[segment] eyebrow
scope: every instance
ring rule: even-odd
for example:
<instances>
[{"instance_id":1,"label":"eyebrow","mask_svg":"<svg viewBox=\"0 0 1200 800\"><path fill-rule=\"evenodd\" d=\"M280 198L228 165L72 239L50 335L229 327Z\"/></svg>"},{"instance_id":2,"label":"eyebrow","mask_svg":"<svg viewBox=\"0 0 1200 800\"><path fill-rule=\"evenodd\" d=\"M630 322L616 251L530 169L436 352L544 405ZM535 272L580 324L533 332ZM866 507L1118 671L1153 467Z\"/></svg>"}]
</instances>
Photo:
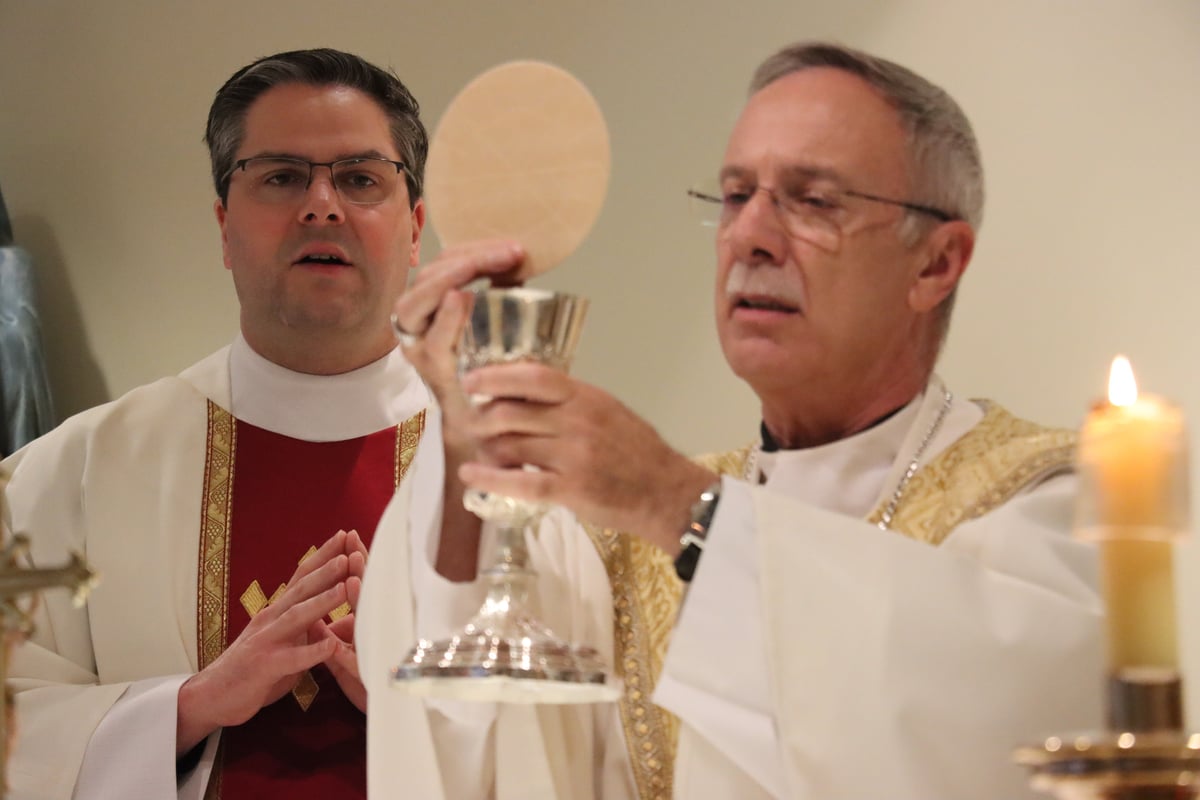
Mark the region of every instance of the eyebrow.
<instances>
[{"instance_id":1,"label":"eyebrow","mask_svg":"<svg viewBox=\"0 0 1200 800\"><path fill-rule=\"evenodd\" d=\"M777 171L782 178L790 182L809 182L817 180L826 180L840 185L845 183L844 176L838 171L828 167L812 165L787 165ZM721 180L732 178L743 179L756 178L755 170L735 165L723 167L719 174Z\"/></svg>"},{"instance_id":2,"label":"eyebrow","mask_svg":"<svg viewBox=\"0 0 1200 800\"><path fill-rule=\"evenodd\" d=\"M379 158L391 161L401 159L395 159L374 148L366 150L353 152L344 152L336 155L331 161L337 161L361 158ZM303 161L312 161L305 156L287 151L268 150L259 152L245 158L282 158Z\"/></svg>"}]
</instances>

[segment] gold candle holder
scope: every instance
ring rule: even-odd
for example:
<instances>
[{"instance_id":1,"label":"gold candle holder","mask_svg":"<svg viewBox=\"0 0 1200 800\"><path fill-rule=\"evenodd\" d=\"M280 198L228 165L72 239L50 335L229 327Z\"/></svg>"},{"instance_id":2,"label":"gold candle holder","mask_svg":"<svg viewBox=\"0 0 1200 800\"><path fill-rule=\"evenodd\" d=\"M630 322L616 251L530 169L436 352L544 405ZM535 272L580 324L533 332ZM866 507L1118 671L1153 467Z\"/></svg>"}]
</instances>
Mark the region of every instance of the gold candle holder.
<instances>
[{"instance_id":1,"label":"gold candle holder","mask_svg":"<svg viewBox=\"0 0 1200 800\"><path fill-rule=\"evenodd\" d=\"M1138 397L1129 363L1119 358L1112 367L1108 402L1098 403L1090 412L1081 431L1077 461L1080 484L1074 524L1076 536L1098 542L1101 558L1101 581L1106 604L1108 656L1107 730L1049 737L1039 744L1019 748L1013 758L1031 770L1031 786L1065 800L1177 800L1200 797L1200 734L1185 732L1182 677L1178 669L1172 543L1186 534L1189 514L1186 433L1182 413L1175 406L1157 397Z\"/></svg>"}]
</instances>

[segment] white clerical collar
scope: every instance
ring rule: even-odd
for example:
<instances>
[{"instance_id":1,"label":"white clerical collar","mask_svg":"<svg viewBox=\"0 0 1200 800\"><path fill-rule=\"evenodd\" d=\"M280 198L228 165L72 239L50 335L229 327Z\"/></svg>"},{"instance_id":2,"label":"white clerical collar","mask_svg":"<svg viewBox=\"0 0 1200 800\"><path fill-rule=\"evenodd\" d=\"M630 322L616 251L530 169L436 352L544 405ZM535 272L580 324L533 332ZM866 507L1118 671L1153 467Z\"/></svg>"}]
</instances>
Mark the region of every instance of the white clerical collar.
<instances>
[{"instance_id":1,"label":"white clerical collar","mask_svg":"<svg viewBox=\"0 0 1200 800\"><path fill-rule=\"evenodd\" d=\"M412 367L396 348L383 358L350 372L331 376L321 376L294 372L264 358L253 350L239 333L231 346L229 360L231 400L231 413L244 422L286 436L311 441L337 441L360 437L398 424L429 405L429 394Z\"/></svg>"},{"instance_id":2,"label":"white clerical collar","mask_svg":"<svg viewBox=\"0 0 1200 800\"><path fill-rule=\"evenodd\" d=\"M922 399L920 395L884 421L852 436L823 445L802 449L760 453L758 467L768 487L829 511L860 517L866 516L876 505L883 486L906 438L916 419Z\"/></svg>"}]
</instances>

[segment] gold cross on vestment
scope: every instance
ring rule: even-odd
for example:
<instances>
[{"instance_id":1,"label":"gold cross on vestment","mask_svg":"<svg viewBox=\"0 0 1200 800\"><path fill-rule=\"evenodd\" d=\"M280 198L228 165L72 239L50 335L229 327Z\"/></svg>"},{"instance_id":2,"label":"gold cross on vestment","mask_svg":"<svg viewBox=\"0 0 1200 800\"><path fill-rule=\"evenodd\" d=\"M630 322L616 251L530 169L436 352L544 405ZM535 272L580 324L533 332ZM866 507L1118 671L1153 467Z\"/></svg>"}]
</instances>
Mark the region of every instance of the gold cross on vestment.
<instances>
[{"instance_id":1,"label":"gold cross on vestment","mask_svg":"<svg viewBox=\"0 0 1200 800\"><path fill-rule=\"evenodd\" d=\"M240 597L240 602L252 619L271 603L276 601L286 590L288 584L282 583L268 598L257 580L253 581ZM315 699L319 688L310 670L300 677L292 690L292 694L303 711L307 711ZM352 609L347 601L331 611L329 616L333 622L346 616ZM317 552L317 548L313 545L301 558L297 563L300 564Z\"/></svg>"}]
</instances>

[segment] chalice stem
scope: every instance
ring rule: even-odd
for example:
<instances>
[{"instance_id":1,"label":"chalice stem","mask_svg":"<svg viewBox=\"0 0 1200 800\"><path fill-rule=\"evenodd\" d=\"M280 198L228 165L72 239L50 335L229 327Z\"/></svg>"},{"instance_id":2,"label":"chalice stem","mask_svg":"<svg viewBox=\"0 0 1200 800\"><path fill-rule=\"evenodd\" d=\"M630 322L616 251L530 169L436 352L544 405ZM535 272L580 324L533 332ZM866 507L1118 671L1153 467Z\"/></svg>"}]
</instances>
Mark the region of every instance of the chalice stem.
<instances>
[{"instance_id":1,"label":"chalice stem","mask_svg":"<svg viewBox=\"0 0 1200 800\"><path fill-rule=\"evenodd\" d=\"M528 566L529 555L525 539L524 527L519 526L501 525L497 527L497 553L495 563L484 571L484 575L515 575L519 574L534 575L533 571Z\"/></svg>"},{"instance_id":2,"label":"chalice stem","mask_svg":"<svg viewBox=\"0 0 1200 800\"><path fill-rule=\"evenodd\" d=\"M527 616L526 606L530 588L537 574L528 566L529 557L524 528L506 525L497 528L497 552L495 562L481 574L489 584L486 605L500 615L517 614L523 618Z\"/></svg>"}]
</instances>

